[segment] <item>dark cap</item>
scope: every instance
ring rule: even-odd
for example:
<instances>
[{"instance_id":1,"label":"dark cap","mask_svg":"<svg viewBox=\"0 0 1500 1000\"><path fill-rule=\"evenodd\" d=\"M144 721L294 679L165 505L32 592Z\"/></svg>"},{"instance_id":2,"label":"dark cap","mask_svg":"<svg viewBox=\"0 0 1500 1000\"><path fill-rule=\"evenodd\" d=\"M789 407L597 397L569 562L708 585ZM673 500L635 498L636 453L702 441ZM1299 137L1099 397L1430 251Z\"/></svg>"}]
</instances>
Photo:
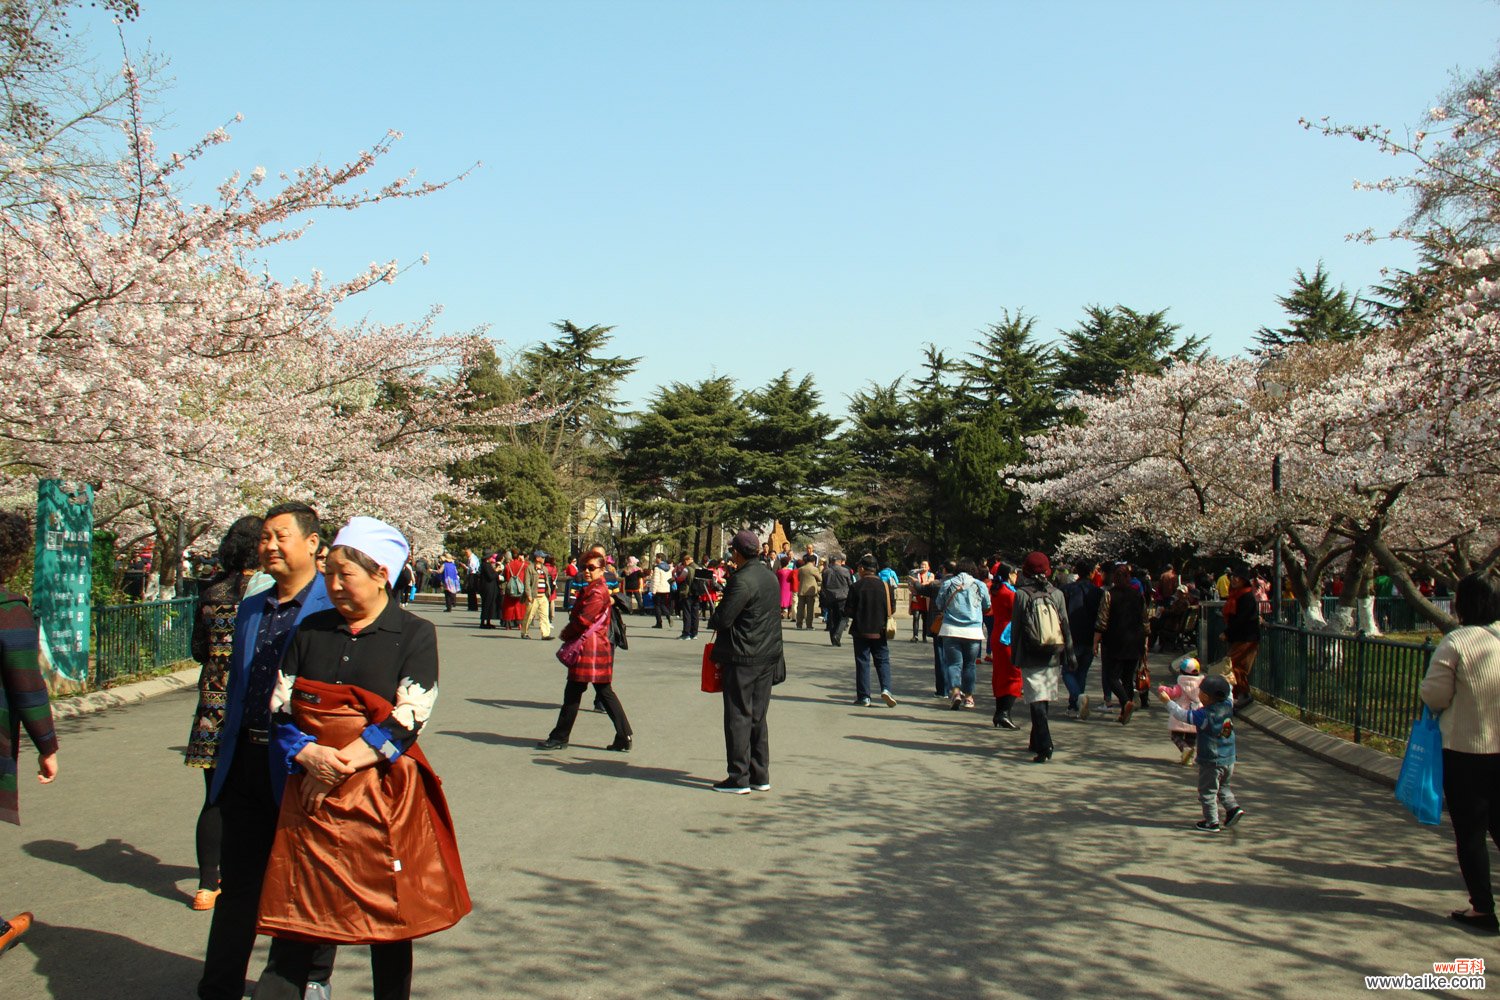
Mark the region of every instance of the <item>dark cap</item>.
<instances>
[{"instance_id":1,"label":"dark cap","mask_svg":"<svg viewBox=\"0 0 1500 1000\"><path fill-rule=\"evenodd\" d=\"M757 535L752 531L747 529L736 532L731 541L731 548L743 556L750 557L757 555L760 551L761 543Z\"/></svg>"},{"instance_id":2,"label":"dark cap","mask_svg":"<svg viewBox=\"0 0 1500 1000\"><path fill-rule=\"evenodd\" d=\"M1201 685L1201 690L1207 693L1216 701L1223 701L1229 698L1233 692L1228 680L1223 675L1214 675L1204 679Z\"/></svg>"}]
</instances>

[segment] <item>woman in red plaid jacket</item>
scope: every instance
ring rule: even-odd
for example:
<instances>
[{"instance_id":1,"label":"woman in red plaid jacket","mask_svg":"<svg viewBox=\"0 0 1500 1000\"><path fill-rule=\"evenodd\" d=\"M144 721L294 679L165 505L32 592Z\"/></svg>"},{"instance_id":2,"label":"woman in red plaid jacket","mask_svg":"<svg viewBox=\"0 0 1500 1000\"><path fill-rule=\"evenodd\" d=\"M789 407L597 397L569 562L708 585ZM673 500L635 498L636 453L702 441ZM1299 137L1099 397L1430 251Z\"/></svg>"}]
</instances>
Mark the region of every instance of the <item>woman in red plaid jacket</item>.
<instances>
[{"instance_id":1,"label":"woman in red plaid jacket","mask_svg":"<svg viewBox=\"0 0 1500 1000\"><path fill-rule=\"evenodd\" d=\"M575 640L582 639L580 654L576 662L569 666L563 702L556 725L547 739L537 744L538 749L551 750L567 748L584 690L592 683L596 691L596 699L604 708L615 727L616 740L604 749L627 753L632 747L632 732L623 708L612 687L613 649L609 635L612 600L605 577L605 556L592 551L585 561L582 571L587 582L574 603L569 620L559 637L565 649Z\"/></svg>"}]
</instances>

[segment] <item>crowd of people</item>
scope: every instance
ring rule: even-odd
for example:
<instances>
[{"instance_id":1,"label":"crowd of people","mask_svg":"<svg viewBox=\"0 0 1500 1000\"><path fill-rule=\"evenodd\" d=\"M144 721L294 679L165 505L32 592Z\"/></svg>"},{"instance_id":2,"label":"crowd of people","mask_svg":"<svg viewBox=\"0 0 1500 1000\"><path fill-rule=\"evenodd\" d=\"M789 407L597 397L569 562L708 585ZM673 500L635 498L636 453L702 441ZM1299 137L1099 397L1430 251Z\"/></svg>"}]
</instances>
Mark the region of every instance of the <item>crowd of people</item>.
<instances>
[{"instance_id":1,"label":"crowd of people","mask_svg":"<svg viewBox=\"0 0 1500 1000\"><path fill-rule=\"evenodd\" d=\"M375 997L391 1000L410 996L414 939L453 926L471 909L456 840L440 784L418 746L439 692L438 647L433 623L404 609L403 592L418 572L402 533L373 518L355 517L328 541L313 508L285 502L232 524L219 545L216 573L201 589L192 649L204 668L184 762L204 772L205 796L197 821L199 885L191 906L213 913L198 997L221 1000L241 997L256 934L272 936L271 955L254 994L261 1000L327 997L338 945L369 946ZM995 728L1018 730L1012 711L1026 706L1032 762L1045 765L1056 752L1050 708L1066 698L1065 717L1082 721L1108 711L1123 726L1155 696L1166 706L1165 731L1184 765L1198 761L1199 833L1218 833L1245 815L1231 788L1237 753L1234 714L1245 705L1266 602L1264 579L1243 568L1184 584L1172 566L1154 575L1130 564L1082 561L1059 573L1043 551L1015 560L920 562L907 574L910 641L932 643L934 695L955 711L975 709L981 664L989 667ZM684 641L698 638L700 618L714 637L715 689L723 693L726 775L712 790L739 795L771 790L768 711L772 687L787 676L783 631L821 628L835 648L852 639L855 706L899 705L889 647L898 635L899 576L868 553L850 566L842 554L773 552L750 530L734 534L726 557L699 568L691 554L624 559L623 572L599 545L558 567L544 550L464 555L464 570L446 554L433 571L448 599L467 590L483 621L513 622L523 638L552 638L555 598L571 594L556 653L568 670L558 722L538 750L566 748L587 687L617 732L609 751L629 753L635 736L612 682L615 650L626 646L624 616L654 613L657 628L680 618ZM1491 577L1476 574L1460 583L1454 601L1461 625L1435 651L1421 698L1443 715L1445 786L1470 907L1451 915L1469 928L1497 931L1484 837L1500 834L1500 593ZM0 588L0 820L19 822L15 779L21 726L37 748L41 783L57 778L57 741L37 660L36 628L24 599ZM1223 599L1229 675L1204 671L1191 655L1176 659L1172 676L1153 688L1148 654L1176 637L1173 613L1211 596ZM24 517L0 512L0 584L14 571L33 537ZM29 913L0 922L0 952L27 931ZM1090 697L1088 673L1100 664L1100 705Z\"/></svg>"}]
</instances>

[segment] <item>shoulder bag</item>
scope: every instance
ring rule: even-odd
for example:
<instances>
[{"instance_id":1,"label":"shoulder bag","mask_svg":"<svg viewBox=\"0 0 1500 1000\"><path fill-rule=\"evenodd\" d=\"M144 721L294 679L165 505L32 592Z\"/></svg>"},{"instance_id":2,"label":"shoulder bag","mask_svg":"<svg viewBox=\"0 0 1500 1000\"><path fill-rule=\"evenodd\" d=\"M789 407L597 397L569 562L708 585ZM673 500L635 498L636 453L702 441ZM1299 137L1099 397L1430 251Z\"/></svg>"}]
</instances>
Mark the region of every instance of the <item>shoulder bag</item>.
<instances>
[{"instance_id":1,"label":"shoulder bag","mask_svg":"<svg viewBox=\"0 0 1500 1000\"><path fill-rule=\"evenodd\" d=\"M881 584L885 600L887 613L886 622L883 632L884 639L888 641L893 640L896 634L896 626L892 619L893 611L891 599L891 587L882 579Z\"/></svg>"},{"instance_id":2,"label":"shoulder bag","mask_svg":"<svg viewBox=\"0 0 1500 1000\"><path fill-rule=\"evenodd\" d=\"M581 657L585 641L608 625L611 616L608 606L605 610L581 635L561 645L556 654L557 659L566 666L570 668L576 666Z\"/></svg>"}]
</instances>

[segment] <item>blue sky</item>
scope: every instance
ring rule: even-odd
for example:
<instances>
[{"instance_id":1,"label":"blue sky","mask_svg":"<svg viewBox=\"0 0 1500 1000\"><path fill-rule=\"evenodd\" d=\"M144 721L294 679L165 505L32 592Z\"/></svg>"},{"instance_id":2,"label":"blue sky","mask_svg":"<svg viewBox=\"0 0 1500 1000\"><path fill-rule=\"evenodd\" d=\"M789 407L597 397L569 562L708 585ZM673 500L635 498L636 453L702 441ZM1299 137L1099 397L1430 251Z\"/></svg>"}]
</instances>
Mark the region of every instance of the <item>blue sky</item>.
<instances>
[{"instance_id":1,"label":"blue sky","mask_svg":"<svg viewBox=\"0 0 1500 1000\"><path fill-rule=\"evenodd\" d=\"M1493 62L1500 39L1500 6L1480 0L1213 3L1083 2L623 2L443 3L148 0L126 39L170 59L163 149L179 149L239 111L246 119L198 173L203 193L232 171L346 159L395 128L405 133L386 169L440 180L483 162L465 181L423 200L322 217L305 240L272 260L277 272L346 274L375 259L431 260L352 304L345 317L409 322L442 303L446 330L485 326L510 349L549 336L552 320L615 324L618 352L644 357L622 394L636 406L659 384L728 373L748 389L786 369L814 375L831 413L842 413L846 393L915 370L925 341L961 353L1004 308L1027 310L1047 337L1076 324L1091 302L1160 309L1223 355L1243 351L1258 326L1282 320L1274 298L1321 258L1339 283L1362 288L1412 258L1401 244L1351 245L1346 233L1396 224L1408 206L1399 197L1352 191L1352 182L1410 169L1355 141L1323 138L1298 127L1298 116L1411 126L1451 78Z\"/></svg>"}]
</instances>

